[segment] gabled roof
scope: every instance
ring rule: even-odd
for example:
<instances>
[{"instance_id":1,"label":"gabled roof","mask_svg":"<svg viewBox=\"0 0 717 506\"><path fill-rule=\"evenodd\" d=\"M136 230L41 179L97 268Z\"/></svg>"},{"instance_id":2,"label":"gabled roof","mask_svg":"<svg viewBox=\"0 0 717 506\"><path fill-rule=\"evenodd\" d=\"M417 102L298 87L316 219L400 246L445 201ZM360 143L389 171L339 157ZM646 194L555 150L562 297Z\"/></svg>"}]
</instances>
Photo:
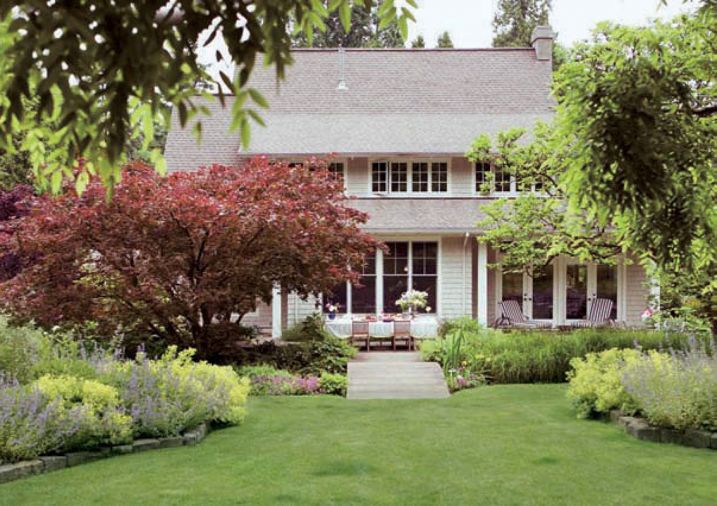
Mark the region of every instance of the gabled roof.
<instances>
[{"instance_id":1,"label":"gabled roof","mask_svg":"<svg viewBox=\"0 0 717 506\"><path fill-rule=\"evenodd\" d=\"M347 155L420 153L461 154L480 133L492 134L513 127L531 128L537 120L550 120L554 103L550 97L551 61L537 59L534 49L497 48L493 49L345 49L343 76L347 89L338 89L340 73L340 52L335 49L298 49L291 52L295 62L286 70L286 80L277 84L274 68L256 67L249 84L258 89L269 102L269 109L261 113L267 127L252 126L252 143L247 151L239 152L238 133L228 133L230 108L212 107L213 116L203 120L204 142L197 149L190 131L178 129L176 116L168 138L166 154L170 168L189 168L189 163L234 162L236 157L258 154L281 155L285 156L332 153Z\"/></svg>"}]
</instances>

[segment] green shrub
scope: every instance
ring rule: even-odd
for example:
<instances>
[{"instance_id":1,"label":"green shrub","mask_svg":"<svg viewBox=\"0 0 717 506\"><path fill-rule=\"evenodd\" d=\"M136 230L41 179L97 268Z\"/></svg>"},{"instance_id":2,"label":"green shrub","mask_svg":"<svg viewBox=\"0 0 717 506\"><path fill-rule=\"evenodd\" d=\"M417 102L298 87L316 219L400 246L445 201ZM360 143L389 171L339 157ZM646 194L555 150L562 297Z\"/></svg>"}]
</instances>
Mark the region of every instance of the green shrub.
<instances>
[{"instance_id":1,"label":"green shrub","mask_svg":"<svg viewBox=\"0 0 717 506\"><path fill-rule=\"evenodd\" d=\"M232 424L240 423L246 415L245 403L249 390L249 381L239 377L231 367L214 366L204 362L192 362L194 350L190 349L177 353L176 347L171 346L159 360L149 360L140 352L134 361L113 362L104 374L105 379L118 388L122 402L132 415L135 436L165 436L176 435L205 421Z\"/></svg>"},{"instance_id":2,"label":"green shrub","mask_svg":"<svg viewBox=\"0 0 717 506\"><path fill-rule=\"evenodd\" d=\"M17 327L9 325L6 317L0 315L0 371L7 376L11 376L24 383L32 379L31 367L36 360L40 343L45 337L42 331L27 326Z\"/></svg>"},{"instance_id":3,"label":"green shrub","mask_svg":"<svg viewBox=\"0 0 717 506\"><path fill-rule=\"evenodd\" d=\"M634 400L641 412L651 424L683 430L690 428L717 431L717 353L713 345L705 346L695 344L689 350L674 352L670 355L651 352L642 354L638 359L625 365L621 380L624 388Z\"/></svg>"},{"instance_id":4,"label":"green shrub","mask_svg":"<svg viewBox=\"0 0 717 506\"><path fill-rule=\"evenodd\" d=\"M324 329L323 319L321 313L314 313L306 318L301 322L287 329L282 332L282 339L287 342L301 342L322 341L330 339L331 335Z\"/></svg>"},{"instance_id":5,"label":"green shrub","mask_svg":"<svg viewBox=\"0 0 717 506\"><path fill-rule=\"evenodd\" d=\"M444 338L457 329L461 329L465 332L478 334L484 329L477 321L469 317L458 317L460 318L442 320L438 330L438 337Z\"/></svg>"},{"instance_id":6,"label":"green shrub","mask_svg":"<svg viewBox=\"0 0 717 506\"><path fill-rule=\"evenodd\" d=\"M590 353L584 358L573 358L570 363L573 369L567 375L569 382L568 397L572 402L576 410L578 417L585 418L600 414L608 413L611 409L619 409L627 413L634 413L636 409L635 402L622 386L622 376L625 366L638 360L642 354L637 350L613 348L599 353Z\"/></svg>"},{"instance_id":7,"label":"green shrub","mask_svg":"<svg viewBox=\"0 0 717 506\"><path fill-rule=\"evenodd\" d=\"M303 376L309 375L320 376L322 372L337 373L346 373L348 362L356 355L356 349L345 341L330 337L323 341L315 341L300 343L277 344L272 342L268 342L255 346L239 350L233 357L233 364L238 367L249 365L265 364Z\"/></svg>"},{"instance_id":8,"label":"green shrub","mask_svg":"<svg viewBox=\"0 0 717 506\"><path fill-rule=\"evenodd\" d=\"M96 381L68 376L54 376L46 375L35 381L30 387L36 388L48 399L60 400L64 411L61 415L72 419L77 426L76 432L67 438L62 447L66 450L88 448L104 445L115 445L132 441L132 418L126 414L120 405L118 392L115 388Z\"/></svg>"},{"instance_id":9,"label":"green shrub","mask_svg":"<svg viewBox=\"0 0 717 506\"><path fill-rule=\"evenodd\" d=\"M441 363L446 370L454 369L457 364L464 364L469 370L484 373L489 382L504 383L564 382L570 367L571 359L613 348L624 349L639 346L643 349L682 349L688 346L688 336L672 332L666 333L658 331L596 328L592 329L580 329L569 332L541 331L505 331L489 329L471 328L471 321L458 320L443 325L453 330L443 333L444 337L431 341L424 341L421 346L422 359Z\"/></svg>"},{"instance_id":10,"label":"green shrub","mask_svg":"<svg viewBox=\"0 0 717 506\"><path fill-rule=\"evenodd\" d=\"M319 387L322 393L333 395L345 396L347 391L348 383L346 375L329 373L323 372L319 379Z\"/></svg>"}]
</instances>

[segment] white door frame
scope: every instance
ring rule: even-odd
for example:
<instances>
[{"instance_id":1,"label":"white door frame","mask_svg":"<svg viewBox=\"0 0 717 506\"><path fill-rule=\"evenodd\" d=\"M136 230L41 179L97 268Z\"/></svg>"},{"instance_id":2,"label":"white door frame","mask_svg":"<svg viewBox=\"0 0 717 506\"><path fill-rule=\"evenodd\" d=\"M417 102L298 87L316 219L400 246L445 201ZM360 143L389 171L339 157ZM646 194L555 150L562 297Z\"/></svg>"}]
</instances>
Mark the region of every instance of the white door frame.
<instances>
[{"instance_id":1,"label":"white door frame","mask_svg":"<svg viewBox=\"0 0 717 506\"><path fill-rule=\"evenodd\" d=\"M597 263L581 263L575 258L560 256L553 261L553 320L541 320L551 322L554 326L568 323L576 320L568 320L566 306L567 289L566 285L567 277L567 266L571 264L581 264L587 266L587 281L586 290L588 298L587 309L589 313L592 302L597 296ZM617 321L624 321L626 310L626 266L623 258L620 258L615 266L617 271ZM533 315L533 277L524 271L523 276L523 311L526 316L532 319ZM495 295L496 305L496 315L500 314L500 308L499 304L502 299L502 268L497 268L496 273ZM498 251L496 261L500 262L501 256Z\"/></svg>"}]
</instances>

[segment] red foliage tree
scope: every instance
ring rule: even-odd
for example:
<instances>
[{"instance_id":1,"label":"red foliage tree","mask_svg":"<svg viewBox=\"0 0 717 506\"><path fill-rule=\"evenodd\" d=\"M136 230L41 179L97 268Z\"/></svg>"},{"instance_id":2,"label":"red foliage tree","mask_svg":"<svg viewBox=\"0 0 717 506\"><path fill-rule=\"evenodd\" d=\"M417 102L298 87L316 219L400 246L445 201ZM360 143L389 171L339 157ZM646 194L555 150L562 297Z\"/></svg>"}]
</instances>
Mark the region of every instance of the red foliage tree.
<instances>
[{"instance_id":1,"label":"red foliage tree","mask_svg":"<svg viewBox=\"0 0 717 506\"><path fill-rule=\"evenodd\" d=\"M321 163L317 170L271 163L259 157L238 168L217 165L192 172L174 173L163 179L152 168L138 163L127 166L110 202L106 202L106 191L97 180L79 197L71 191L60 197L38 197L29 216L17 220L12 245L17 255L39 259L0 287L7 309L22 320L32 319L44 325L72 325L94 319L106 333L144 331L179 345L196 347L202 357L211 357L226 341L246 313L254 310L259 299L269 303L274 282L303 296L327 291L343 280L355 280L365 257L378 243L359 229L367 215L347 206L347 199Z\"/></svg>"},{"instance_id":2,"label":"red foliage tree","mask_svg":"<svg viewBox=\"0 0 717 506\"><path fill-rule=\"evenodd\" d=\"M11 242L14 229L14 221L27 214L28 210L27 202L31 200L34 196L33 188L31 186L20 184L9 190L0 190L0 282L7 280L15 276L21 269L23 262L21 258L11 248L6 248L5 245Z\"/></svg>"}]
</instances>

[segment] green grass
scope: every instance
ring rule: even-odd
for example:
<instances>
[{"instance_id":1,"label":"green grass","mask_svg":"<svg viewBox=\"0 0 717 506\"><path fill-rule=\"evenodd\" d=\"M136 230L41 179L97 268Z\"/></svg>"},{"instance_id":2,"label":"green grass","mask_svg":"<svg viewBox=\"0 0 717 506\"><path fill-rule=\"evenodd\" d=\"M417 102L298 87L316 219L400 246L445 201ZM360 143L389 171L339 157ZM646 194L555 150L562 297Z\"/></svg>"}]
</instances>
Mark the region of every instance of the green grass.
<instances>
[{"instance_id":1,"label":"green grass","mask_svg":"<svg viewBox=\"0 0 717 506\"><path fill-rule=\"evenodd\" d=\"M0 504L234 504L681 504L713 504L717 493L717 452L643 442L625 435L617 426L601 422L576 420L564 395L564 385L506 385L461 392L444 401L350 401L330 397L252 398L248 421L242 426L214 432L200 445L113 458L0 486Z\"/></svg>"}]
</instances>

